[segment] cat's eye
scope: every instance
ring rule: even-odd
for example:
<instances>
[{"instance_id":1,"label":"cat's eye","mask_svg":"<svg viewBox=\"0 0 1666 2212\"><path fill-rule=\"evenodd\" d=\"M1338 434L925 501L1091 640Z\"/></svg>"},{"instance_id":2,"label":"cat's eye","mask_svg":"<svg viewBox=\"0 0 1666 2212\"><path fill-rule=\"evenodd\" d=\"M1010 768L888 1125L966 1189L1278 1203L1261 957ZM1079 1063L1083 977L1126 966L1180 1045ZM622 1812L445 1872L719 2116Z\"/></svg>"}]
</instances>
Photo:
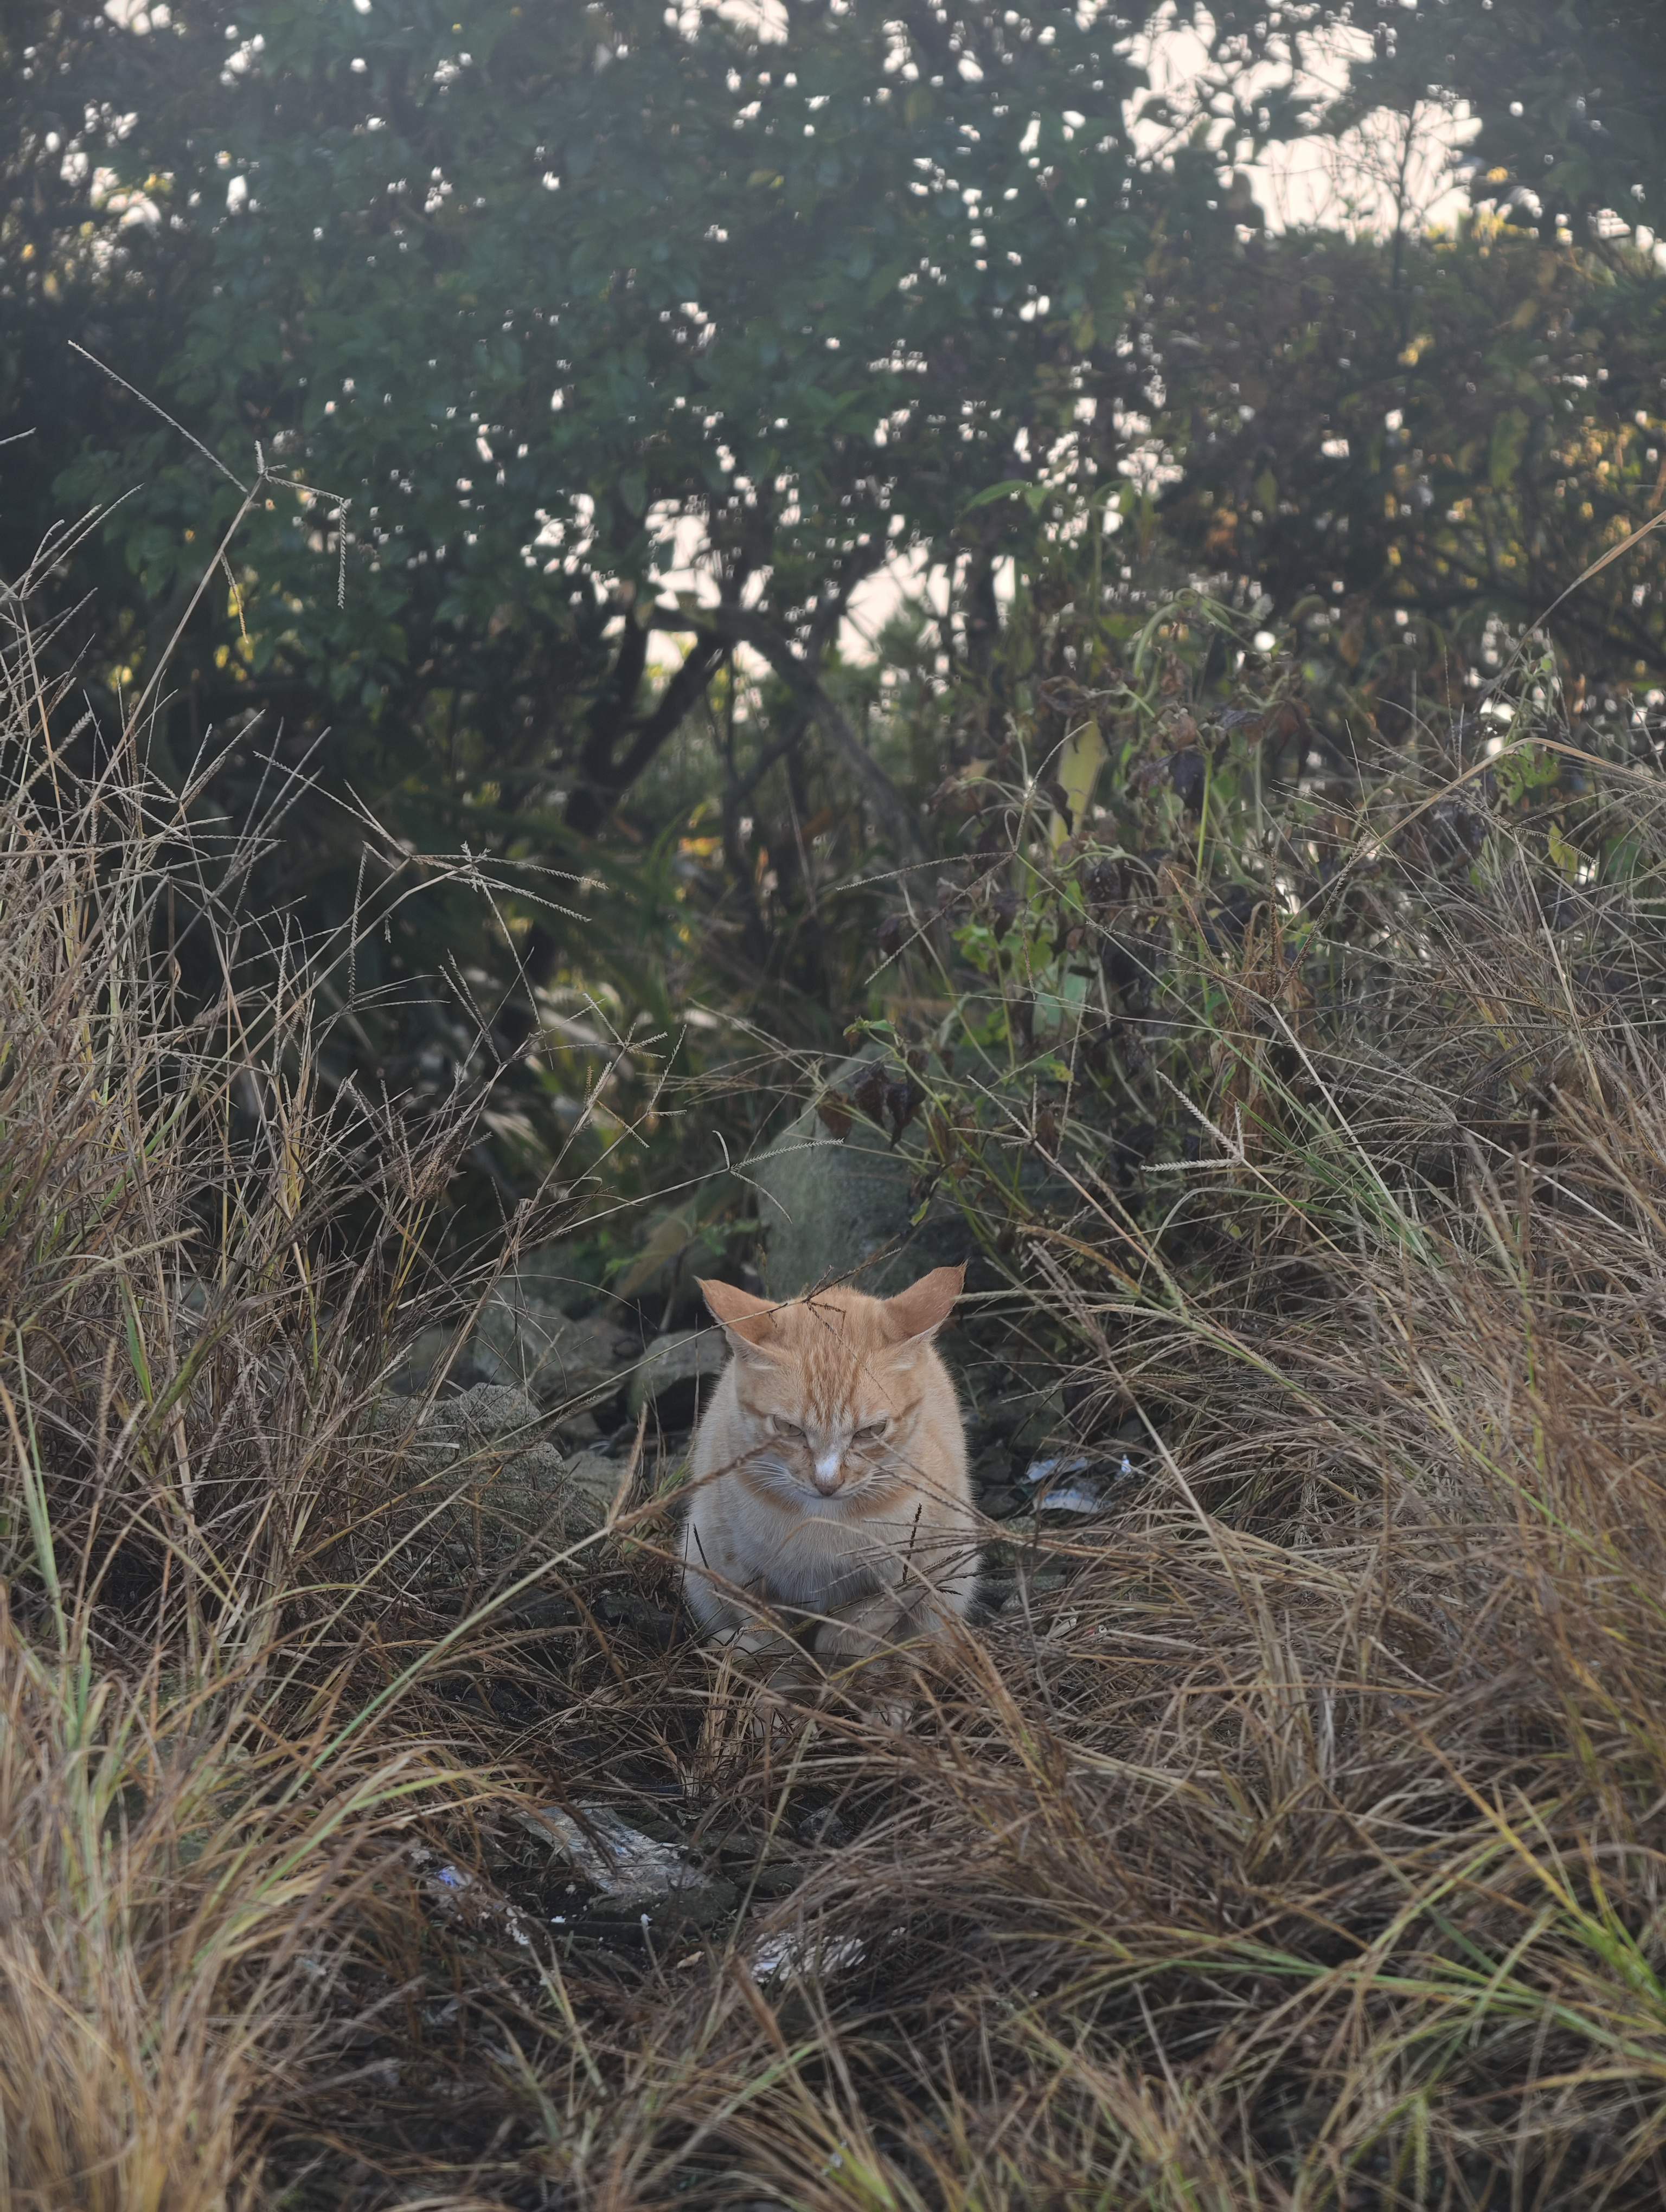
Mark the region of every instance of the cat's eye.
<instances>
[{"instance_id":1,"label":"cat's eye","mask_svg":"<svg viewBox=\"0 0 1666 2212\"><path fill-rule=\"evenodd\" d=\"M882 1440L888 1431L891 1425L888 1417L863 1425L856 1430L854 1438L855 1443L868 1444L875 1443Z\"/></svg>"},{"instance_id":2,"label":"cat's eye","mask_svg":"<svg viewBox=\"0 0 1666 2212\"><path fill-rule=\"evenodd\" d=\"M771 1426L775 1433L786 1440L803 1443L805 1437L805 1432L801 1425L778 1415L773 1414L769 1417Z\"/></svg>"}]
</instances>

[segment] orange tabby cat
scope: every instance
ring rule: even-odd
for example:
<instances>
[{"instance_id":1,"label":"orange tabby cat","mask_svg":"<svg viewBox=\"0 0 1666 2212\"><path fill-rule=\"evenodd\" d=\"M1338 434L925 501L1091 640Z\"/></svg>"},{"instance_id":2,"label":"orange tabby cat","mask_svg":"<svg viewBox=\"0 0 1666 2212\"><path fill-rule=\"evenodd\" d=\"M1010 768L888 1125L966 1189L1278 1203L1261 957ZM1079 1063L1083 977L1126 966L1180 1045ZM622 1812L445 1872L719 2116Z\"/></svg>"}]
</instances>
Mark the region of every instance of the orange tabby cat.
<instances>
[{"instance_id":1,"label":"orange tabby cat","mask_svg":"<svg viewBox=\"0 0 1666 2212\"><path fill-rule=\"evenodd\" d=\"M785 1614L789 1630L824 1668L863 1662L898 1643L940 1631L970 1602L976 1571L976 1535L961 1418L952 1384L933 1342L963 1287L964 1268L940 1267L886 1301L838 1287L776 1304L719 1281L700 1284L708 1309L723 1327L733 1353L699 1426L692 1459L693 1495L681 1538L686 1599L707 1634L759 1652L787 1648L769 1614Z\"/></svg>"}]
</instances>

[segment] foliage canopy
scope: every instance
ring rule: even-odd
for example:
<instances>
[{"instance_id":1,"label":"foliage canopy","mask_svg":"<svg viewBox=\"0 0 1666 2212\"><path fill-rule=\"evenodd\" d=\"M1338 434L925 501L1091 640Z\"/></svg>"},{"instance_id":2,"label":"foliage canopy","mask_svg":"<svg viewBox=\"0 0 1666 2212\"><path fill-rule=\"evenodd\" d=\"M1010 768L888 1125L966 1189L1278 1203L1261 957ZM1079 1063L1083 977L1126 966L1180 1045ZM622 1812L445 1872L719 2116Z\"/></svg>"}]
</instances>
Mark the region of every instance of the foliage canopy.
<instances>
[{"instance_id":1,"label":"foliage canopy","mask_svg":"<svg viewBox=\"0 0 1666 2212\"><path fill-rule=\"evenodd\" d=\"M0 30L0 559L18 574L62 518L104 506L98 530L46 549L63 622L47 653L132 697L179 636L152 742L176 783L205 744L215 763L204 802L246 821L275 771L318 777L264 884L310 931L352 937L355 1005L325 1072L445 1088L459 1073L520 1092L489 1170L506 1194L551 1150L550 1111L584 1079L550 1022L564 1004L663 1029L688 997L745 1007L798 1042L825 1048L874 1004L873 943L887 902L873 864L931 865L945 853L930 792L1030 723L1062 739L1044 685L1195 579L1299 657L1320 741L1343 759L1361 730L1403 742L1427 699L1475 703L1523 629L1646 519L1662 483L1663 283L1650 234L1666 70L1657 11L1637 0L1451 5L1037 9L817 0L778 6L262 6L188 1L168 14L60 7ZM1389 235L1340 220L1269 232L1243 173L1269 145L1369 125L1389 149L1468 107L1469 216L1432 234L1404 198ZM1620 729L1666 666L1657 541L1589 580L1558 625L1572 710ZM452 874L407 902L394 886L411 852L489 863L498 896L486 906ZM1146 88L1148 46L1195 23L1195 78L1159 98ZM208 557L244 497L203 448L261 493L205 593ZM1317 99L1305 65L1340 39L1353 58L1340 96ZM1082 592L1112 618L1090 646Z\"/></svg>"}]
</instances>

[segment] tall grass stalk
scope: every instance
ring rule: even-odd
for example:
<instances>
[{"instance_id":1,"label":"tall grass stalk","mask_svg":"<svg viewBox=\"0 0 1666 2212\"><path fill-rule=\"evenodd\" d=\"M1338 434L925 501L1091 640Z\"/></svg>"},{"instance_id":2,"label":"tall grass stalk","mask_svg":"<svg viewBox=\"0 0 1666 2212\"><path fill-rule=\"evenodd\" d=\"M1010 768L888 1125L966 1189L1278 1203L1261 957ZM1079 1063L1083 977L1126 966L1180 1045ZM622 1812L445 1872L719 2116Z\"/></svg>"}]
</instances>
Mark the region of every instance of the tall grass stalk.
<instances>
[{"instance_id":1,"label":"tall grass stalk","mask_svg":"<svg viewBox=\"0 0 1666 2212\"><path fill-rule=\"evenodd\" d=\"M1190 1130L1120 1182L1105 1133L1047 1121L1012 1036L929 1073L935 1141L1008 1150L977 1192L1008 1287L987 1307L1047 1346L1082 1424L1132 1411L1145 1478L1104 1517L1007 1543L1010 1591L902 1734L837 1706L795 1715L678 1636L664 1499L672 1470L635 1460L598 1536L535 1547L480 1590L437 1590L423 1547L441 1492L374 1409L425 1282L427 1240L467 1125L319 1095L317 964L239 904L248 851L144 774L137 726L72 763L19 633L0 740L0 1399L9 1462L0 1523L0 2209L775 2204L819 2211L1657 2205L1666 2193L1666 1051L1657 786L1588 763L1594 806L1626 814L1626 867L1571 876L1500 797L1457 867L1420 843L1442 801L1401 777L1370 795L1308 913L1224 932L1177 860L1161 890L1166 953L1149 1023ZM747 1909L697 1927L576 1930L568 1868L516 1816L552 1803L676 1818L691 1857L729 1869ZM1055 896L1091 842L1058 837L1015 805L1042 921L1004 971L1014 1001L1057 984ZM185 911L221 988L186 1001L177 969ZM1079 950L1109 927L1078 901Z\"/></svg>"}]
</instances>

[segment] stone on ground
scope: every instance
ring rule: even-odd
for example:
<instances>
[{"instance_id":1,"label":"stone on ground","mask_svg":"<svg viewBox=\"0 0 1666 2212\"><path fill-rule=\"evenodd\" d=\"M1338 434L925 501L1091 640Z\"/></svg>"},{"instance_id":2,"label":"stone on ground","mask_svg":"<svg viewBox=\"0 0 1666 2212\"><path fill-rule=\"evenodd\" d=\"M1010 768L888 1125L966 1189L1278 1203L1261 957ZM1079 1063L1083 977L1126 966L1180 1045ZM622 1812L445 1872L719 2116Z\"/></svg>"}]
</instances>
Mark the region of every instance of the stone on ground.
<instances>
[{"instance_id":1,"label":"stone on ground","mask_svg":"<svg viewBox=\"0 0 1666 2212\"><path fill-rule=\"evenodd\" d=\"M475 1334L475 1358L483 1365L490 1358L502 1381L525 1390L544 1407L576 1416L616 1398L623 1381L622 1335L618 1323L605 1313L574 1318L534 1295L520 1279L509 1279L485 1302Z\"/></svg>"},{"instance_id":2,"label":"stone on ground","mask_svg":"<svg viewBox=\"0 0 1666 2212\"><path fill-rule=\"evenodd\" d=\"M567 1456L547 1437L548 1422L526 1393L508 1385L482 1384L425 1407L412 1437L404 1474L412 1486L423 1486L415 1502L427 1511L438 1505L429 1534L458 1565L496 1570L523 1555L531 1541L557 1547L593 1534L602 1526L620 1483L623 1468L591 1450ZM398 1437L411 1425L411 1401L392 1397L380 1401L373 1417L374 1430L383 1437Z\"/></svg>"},{"instance_id":3,"label":"stone on ground","mask_svg":"<svg viewBox=\"0 0 1666 2212\"><path fill-rule=\"evenodd\" d=\"M906 1129L898 1146L858 1108L851 1107L846 1134L836 1137L812 1104L748 1171L759 1188L767 1285L772 1297L791 1298L823 1285L848 1280L871 1295L889 1296L933 1267L969 1259L974 1242L958 1209L942 1198L933 1198L917 1224L911 1184L923 1165L924 1141L917 1120ZM846 1098L870 1063L860 1055L845 1063L830 1079L829 1090Z\"/></svg>"},{"instance_id":4,"label":"stone on ground","mask_svg":"<svg viewBox=\"0 0 1666 2212\"><path fill-rule=\"evenodd\" d=\"M626 1388L627 1411L633 1420L651 1405L662 1430L690 1426L727 1362L727 1348L721 1329L708 1328L667 1334L652 1340L630 1373Z\"/></svg>"}]
</instances>

